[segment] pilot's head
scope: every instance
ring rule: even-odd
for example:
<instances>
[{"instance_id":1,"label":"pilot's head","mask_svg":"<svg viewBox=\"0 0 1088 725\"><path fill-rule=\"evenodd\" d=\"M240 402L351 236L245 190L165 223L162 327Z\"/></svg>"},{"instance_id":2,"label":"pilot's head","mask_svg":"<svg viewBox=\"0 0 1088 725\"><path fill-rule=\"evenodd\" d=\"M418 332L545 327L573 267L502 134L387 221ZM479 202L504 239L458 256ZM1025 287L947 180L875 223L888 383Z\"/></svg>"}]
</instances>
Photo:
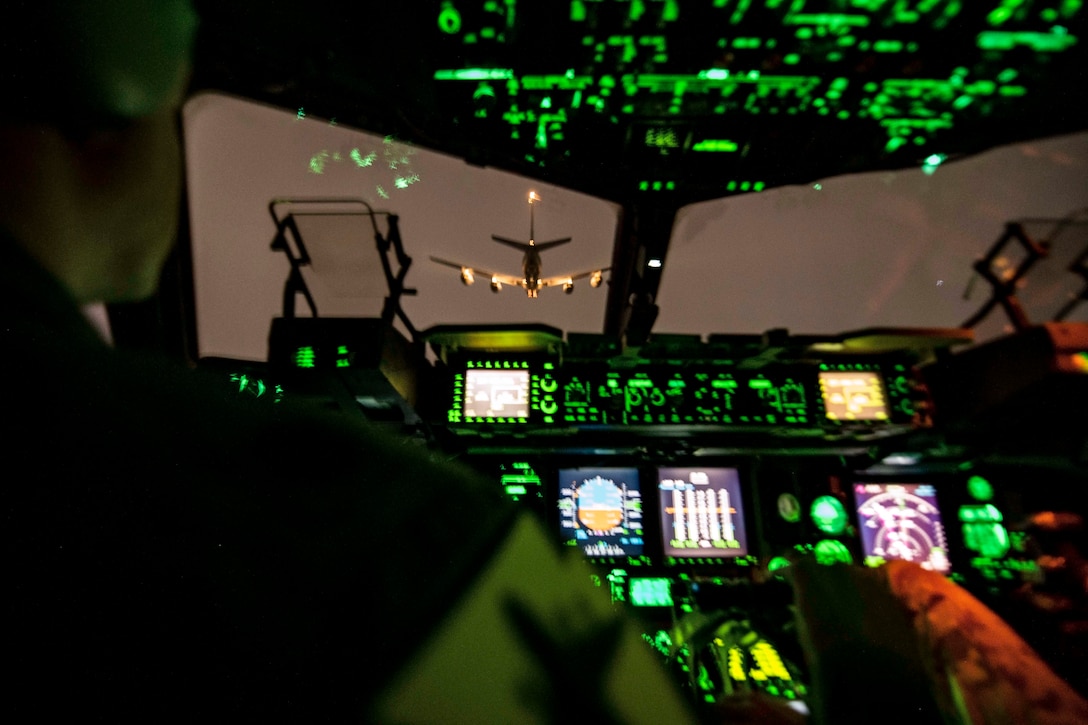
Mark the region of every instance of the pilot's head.
<instances>
[{"instance_id":1,"label":"pilot's head","mask_svg":"<svg viewBox=\"0 0 1088 725\"><path fill-rule=\"evenodd\" d=\"M187 85L197 18L187 0L18 0L7 4L0 34L0 158L0 226L60 280L79 301L134 299L151 294L176 232L181 185L181 159L177 131L178 113Z\"/></svg>"}]
</instances>

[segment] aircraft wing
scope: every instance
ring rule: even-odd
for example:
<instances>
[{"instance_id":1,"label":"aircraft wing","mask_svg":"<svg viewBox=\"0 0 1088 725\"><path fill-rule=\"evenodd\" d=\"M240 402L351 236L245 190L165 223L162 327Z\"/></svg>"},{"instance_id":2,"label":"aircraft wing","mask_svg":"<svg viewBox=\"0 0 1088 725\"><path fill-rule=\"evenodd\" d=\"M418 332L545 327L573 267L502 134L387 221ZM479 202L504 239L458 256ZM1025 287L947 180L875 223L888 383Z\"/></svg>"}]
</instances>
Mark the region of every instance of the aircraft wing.
<instances>
[{"instance_id":1,"label":"aircraft wing","mask_svg":"<svg viewBox=\"0 0 1088 725\"><path fill-rule=\"evenodd\" d=\"M589 277L591 286L596 287L600 285L603 280L603 273L609 270L611 267L600 267L572 274L555 276L544 278L540 281L541 287L547 287L563 285L572 285L575 280Z\"/></svg>"},{"instance_id":2,"label":"aircraft wing","mask_svg":"<svg viewBox=\"0 0 1088 725\"><path fill-rule=\"evenodd\" d=\"M462 281L466 284L470 284L478 278L488 282L493 285L497 283L501 285L514 286L525 288L526 284L524 278L492 271L431 256L431 261L460 270Z\"/></svg>"}]
</instances>

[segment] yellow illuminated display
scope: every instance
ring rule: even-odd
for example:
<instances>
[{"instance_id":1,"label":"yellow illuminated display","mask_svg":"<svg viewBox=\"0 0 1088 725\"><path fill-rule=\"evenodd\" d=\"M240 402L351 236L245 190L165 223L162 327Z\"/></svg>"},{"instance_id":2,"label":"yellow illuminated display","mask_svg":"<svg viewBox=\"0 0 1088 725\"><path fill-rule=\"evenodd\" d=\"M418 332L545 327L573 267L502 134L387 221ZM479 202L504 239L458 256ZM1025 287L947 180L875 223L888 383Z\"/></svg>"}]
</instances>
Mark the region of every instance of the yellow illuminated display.
<instances>
[{"instance_id":1,"label":"yellow illuminated display","mask_svg":"<svg viewBox=\"0 0 1088 725\"><path fill-rule=\"evenodd\" d=\"M825 406L825 415L830 420L886 420L888 416L888 409L885 398L883 385L878 374L870 371L821 371L819 375L820 387Z\"/></svg>"}]
</instances>

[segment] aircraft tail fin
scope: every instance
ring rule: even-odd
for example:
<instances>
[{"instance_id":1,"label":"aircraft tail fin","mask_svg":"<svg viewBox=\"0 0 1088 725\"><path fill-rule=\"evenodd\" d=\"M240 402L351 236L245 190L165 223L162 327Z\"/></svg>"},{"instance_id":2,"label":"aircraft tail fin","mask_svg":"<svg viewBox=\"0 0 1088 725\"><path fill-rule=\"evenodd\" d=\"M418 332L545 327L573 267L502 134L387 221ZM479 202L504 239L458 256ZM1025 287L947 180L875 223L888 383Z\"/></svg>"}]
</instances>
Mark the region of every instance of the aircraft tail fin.
<instances>
[{"instance_id":1,"label":"aircraft tail fin","mask_svg":"<svg viewBox=\"0 0 1088 725\"><path fill-rule=\"evenodd\" d=\"M565 238L534 244L536 249L541 252L560 245L568 243L573 240L572 237Z\"/></svg>"},{"instance_id":2,"label":"aircraft tail fin","mask_svg":"<svg viewBox=\"0 0 1088 725\"><path fill-rule=\"evenodd\" d=\"M492 240L504 245L509 246L524 252L530 246L526 242L522 242L503 237L496 235L491 235Z\"/></svg>"}]
</instances>

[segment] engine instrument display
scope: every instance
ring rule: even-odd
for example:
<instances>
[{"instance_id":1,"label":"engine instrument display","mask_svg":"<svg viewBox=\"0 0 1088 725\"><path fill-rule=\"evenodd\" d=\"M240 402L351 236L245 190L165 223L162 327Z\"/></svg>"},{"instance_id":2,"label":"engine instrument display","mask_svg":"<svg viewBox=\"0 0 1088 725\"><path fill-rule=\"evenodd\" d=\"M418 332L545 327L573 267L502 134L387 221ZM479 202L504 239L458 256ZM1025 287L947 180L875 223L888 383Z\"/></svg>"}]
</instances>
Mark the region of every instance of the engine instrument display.
<instances>
[{"instance_id":1,"label":"engine instrument display","mask_svg":"<svg viewBox=\"0 0 1088 725\"><path fill-rule=\"evenodd\" d=\"M663 468L658 469L659 506L661 515L664 552L666 556L680 557L721 558L744 556L748 551L739 474L735 468Z\"/></svg>"},{"instance_id":2,"label":"engine instrument display","mask_svg":"<svg viewBox=\"0 0 1088 725\"><path fill-rule=\"evenodd\" d=\"M949 573L948 545L934 486L922 483L869 483L857 482L854 488L861 542L866 564L875 566L888 560L900 560L918 563L924 568L943 573Z\"/></svg>"}]
</instances>

